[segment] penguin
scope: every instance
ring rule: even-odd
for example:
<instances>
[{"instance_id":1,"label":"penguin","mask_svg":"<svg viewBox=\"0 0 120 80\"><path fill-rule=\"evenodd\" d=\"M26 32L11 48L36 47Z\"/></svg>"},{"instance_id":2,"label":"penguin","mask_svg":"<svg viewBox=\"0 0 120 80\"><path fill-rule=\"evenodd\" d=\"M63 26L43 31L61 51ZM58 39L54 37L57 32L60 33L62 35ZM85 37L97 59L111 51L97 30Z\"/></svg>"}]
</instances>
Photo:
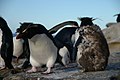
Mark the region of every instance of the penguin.
<instances>
[{"instance_id":1,"label":"penguin","mask_svg":"<svg viewBox=\"0 0 120 80\"><path fill-rule=\"evenodd\" d=\"M14 37L13 38L14 47L13 56L17 57L17 63L18 61L20 56L23 52L23 39L16 39L16 36L19 34L17 33L18 34Z\"/></svg>"},{"instance_id":2,"label":"penguin","mask_svg":"<svg viewBox=\"0 0 120 80\"><path fill-rule=\"evenodd\" d=\"M5 65L3 58L1 56L1 52L0 54L0 69L2 69L6 66ZM1 51L2 39L2 30L0 28L0 49Z\"/></svg>"},{"instance_id":3,"label":"penguin","mask_svg":"<svg viewBox=\"0 0 120 80\"><path fill-rule=\"evenodd\" d=\"M108 45L106 40L102 32L102 31L99 26L98 26L92 22L95 19L89 18L83 17L83 19L82 17L81 27L77 29L75 35L77 36L75 42L76 40L75 45L76 49L77 47L77 60L76 60L79 66L80 64L81 68L82 66L83 72L96 71L100 71L105 70L106 67L108 62L109 54L110 54L109 51ZM85 22L84 19L84 18L85 18ZM86 20L87 19L89 20Z\"/></svg>"},{"instance_id":4,"label":"penguin","mask_svg":"<svg viewBox=\"0 0 120 80\"><path fill-rule=\"evenodd\" d=\"M116 23L120 22L120 12L119 14L115 14L114 16L117 16L116 22L118 22Z\"/></svg>"},{"instance_id":5,"label":"penguin","mask_svg":"<svg viewBox=\"0 0 120 80\"><path fill-rule=\"evenodd\" d=\"M16 73L14 68L11 62L12 62L13 52L13 37L12 32L8 26L6 21L1 17L0 18L0 28L2 31L2 39L1 50L1 54L0 52L2 59L3 57L3 59L5 63L5 67L10 69L11 71L11 73Z\"/></svg>"},{"instance_id":6,"label":"penguin","mask_svg":"<svg viewBox=\"0 0 120 80\"><path fill-rule=\"evenodd\" d=\"M59 53L58 54L56 62L57 64L57 62L64 66L66 66L70 61L69 57L70 58L69 54L70 56L70 50L72 53L71 49L73 49L69 47L69 45L66 46L67 45L63 43L64 41L65 39L63 38L64 40L62 41L63 40L58 40L55 36L54 39L56 43L58 50L61 50L57 52ZM59 24L55 25L55 26L48 30L49 34L54 34L55 33L61 28L67 25L78 26L77 22L75 21L67 21L63 22ZM26 49L24 50L23 51L24 54L28 54L26 56L26 60L23 64L22 67L23 69L28 67L30 54L29 50L29 46L28 41L26 38L23 39L24 41L23 47L24 45ZM31 24L33 23L29 23L23 22L25 23L19 23L21 24L20 28L17 29L17 32L21 32L22 31ZM68 34L69 32L71 37L72 37L73 40L73 37L71 36L72 34L71 33L74 33L72 31L65 29L66 32L67 30ZM63 54L65 55L62 55L61 56L61 52L65 52L66 53L62 53ZM76 28L77 27L72 27L75 28L74 31L75 31ZM66 36L63 37L66 37L67 35L66 33ZM64 33L64 31L61 32ZM62 37L63 35L60 36ZM61 38L59 38L61 39L63 39ZM67 40L69 40L68 38ZM68 49L68 53L67 51ZM70 45L71 46L71 43ZM64 58L66 59L63 59Z\"/></svg>"},{"instance_id":7,"label":"penguin","mask_svg":"<svg viewBox=\"0 0 120 80\"><path fill-rule=\"evenodd\" d=\"M75 38L74 34L75 36L75 31L77 28L78 27L79 27L77 22L75 21L66 21L64 22L59 24L50 29L49 28L49 33L52 33L53 35L53 33L58 31L58 29L63 28L54 36L54 40L55 39L57 44L58 44L59 47L61 43L62 44L63 44L61 48L65 46L66 46L67 50L68 48L69 53L70 57L69 55L70 59L70 62L75 62L76 58L76 54L77 55L74 50L73 43L74 45L74 39L75 41L74 37ZM72 25L72 27L69 27L61 28L67 25Z\"/></svg>"},{"instance_id":8,"label":"penguin","mask_svg":"<svg viewBox=\"0 0 120 80\"><path fill-rule=\"evenodd\" d=\"M22 38L23 42L22 46L23 44L23 50L22 54L18 54L21 55L26 58L25 59L25 60L22 65L19 66L19 68L25 69L30 66L30 61L29 63L30 58L29 60L30 56L30 52L28 40L27 38ZM21 27L20 25L20 28L18 28L17 27L16 32L19 33L23 30L30 24L33 24L31 23L20 23Z\"/></svg>"},{"instance_id":9,"label":"penguin","mask_svg":"<svg viewBox=\"0 0 120 80\"><path fill-rule=\"evenodd\" d=\"M70 56L70 62L75 62L76 56L76 52L75 54L73 50L74 48L73 47L75 35L74 37L75 33L75 32L77 28L77 27L66 27L64 28L57 33L54 38L56 41L57 39L57 43L58 41L66 46L69 52Z\"/></svg>"},{"instance_id":10,"label":"penguin","mask_svg":"<svg viewBox=\"0 0 120 80\"><path fill-rule=\"evenodd\" d=\"M62 43L58 40L54 38L56 46L57 46L58 50L56 63L58 63L67 68L69 63L70 63L70 54L68 48Z\"/></svg>"},{"instance_id":11,"label":"penguin","mask_svg":"<svg viewBox=\"0 0 120 80\"><path fill-rule=\"evenodd\" d=\"M57 48L55 44L54 40L51 34L48 33L48 31L43 25L39 24L31 24L27 26L28 27L24 29L17 35L16 39L24 38L28 38L28 40L30 47L29 45L30 49L30 62L32 66L32 69L26 72L35 72L37 71L37 67L39 67L43 65L46 65L47 66L47 70L44 72L43 73L47 74L51 72L51 68L52 68L56 60L57 56Z\"/></svg>"}]
</instances>

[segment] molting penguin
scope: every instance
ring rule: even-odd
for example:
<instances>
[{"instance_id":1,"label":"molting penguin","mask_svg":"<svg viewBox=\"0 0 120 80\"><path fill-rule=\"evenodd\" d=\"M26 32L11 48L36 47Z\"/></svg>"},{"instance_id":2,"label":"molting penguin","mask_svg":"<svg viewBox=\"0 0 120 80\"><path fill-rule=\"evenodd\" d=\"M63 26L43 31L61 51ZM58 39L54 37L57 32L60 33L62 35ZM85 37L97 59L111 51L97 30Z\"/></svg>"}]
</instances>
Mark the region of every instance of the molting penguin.
<instances>
[{"instance_id":1,"label":"molting penguin","mask_svg":"<svg viewBox=\"0 0 120 80\"><path fill-rule=\"evenodd\" d=\"M66 46L66 47L68 50L70 54L70 59L73 63L75 61L76 57L76 55L78 54L74 53L73 43L74 45L74 40L75 36L74 36L76 28L77 30L78 25L79 24L75 21L68 21L61 23L57 25L49 30L49 33L54 33L55 32L59 29L67 25L71 25L75 27L66 27L61 30L56 34L54 38L56 42L58 45L59 47L61 43L62 44L64 45L61 47L65 46Z\"/></svg>"},{"instance_id":2,"label":"molting penguin","mask_svg":"<svg viewBox=\"0 0 120 80\"><path fill-rule=\"evenodd\" d=\"M2 38L1 51L1 56L3 59L5 63L5 67L9 67L7 68L12 69L12 73L15 73L14 67L13 66L11 62L12 62L13 52L13 36L11 31L7 24L7 23L1 16L0 18L0 30L1 28L3 35L2 33Z\"/></svg>"},{"instance_id":3,"label":"molting penguin","mask_svg":"<svg viewBox=\"0 0 120 80\"><path fill-rule=\"evenodd\" d=\"M92 21L96 19L94 19L89 17L85 17L79 18L78 16L78 18L81 22L80 27L90 25L90 26L94 24L93 23Z\"/></svg>"},{"instance_id":4,"label":"molting penguin","mask_svg":"<svg viewBox=\"0 0 120 80\"><path fill-rule=\"evenodd\" d=\"M77 49L77 63L81 65L83 69L84 73L86 71L100 71L105 69L107 65L108 61L109 54L109 50L107 42L99 26L93 24L92 21L93 19L91 18L85 17L86 20L88 18L88 23L89 21L88 25L86 21L82 22L84 21L80 22L85 24L81 24L81 27L80 28L76 30L76 32L77 36L79 33L79 36L77 38L75 45ZM82 20L84 19L83 17Z\"/></svg>"},{"instance_id":5,"label":"molting penguin","mask_svg":"<svg viewBox=\"0 0 120 80\"><path fill-rule=\"evenodd\" d=\"M37 70L36 66L37 67L39 67L43 65L46 65L48 69L43 73L50 73L51 71L51 66L52 68L56 60L57 56L57 48L54 42L54 40L52 36L53 35L50 35L44 26L40 24L31 24L29 25L28 25L26 29L22 30L22 32L18 34L17 38L16 36L17 39L24 38L28 38L30 50L30 62L32 66L32 69L27 72L36 72Z\"/></svg>"}]
</instances>

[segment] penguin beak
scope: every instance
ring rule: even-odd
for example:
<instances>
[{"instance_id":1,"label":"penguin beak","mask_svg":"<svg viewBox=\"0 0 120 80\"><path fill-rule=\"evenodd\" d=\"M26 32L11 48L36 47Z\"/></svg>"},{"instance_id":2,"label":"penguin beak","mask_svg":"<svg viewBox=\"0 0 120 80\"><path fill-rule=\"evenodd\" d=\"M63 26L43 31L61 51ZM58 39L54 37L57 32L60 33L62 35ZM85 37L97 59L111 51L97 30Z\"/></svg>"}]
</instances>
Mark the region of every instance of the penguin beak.
<instances>
[{"instance_id":1,"label":"penguin beak","mask_svg":"<svg viewBox=\"0 0 120 80\"><path fill-rule=\"evenodd\" d=\"M19 39L23 37L23 34L18 34L16 37L16 39Z\"/></svg>"}]
</instances>

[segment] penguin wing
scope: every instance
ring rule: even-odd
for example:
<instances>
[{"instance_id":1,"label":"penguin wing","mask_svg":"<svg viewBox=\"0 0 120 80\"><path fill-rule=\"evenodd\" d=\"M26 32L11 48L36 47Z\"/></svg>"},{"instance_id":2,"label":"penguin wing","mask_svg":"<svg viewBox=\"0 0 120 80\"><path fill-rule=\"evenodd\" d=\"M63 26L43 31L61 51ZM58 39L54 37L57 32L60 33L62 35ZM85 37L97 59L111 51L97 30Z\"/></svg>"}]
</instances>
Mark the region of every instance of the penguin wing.
<instances>
[{"instance_id":1,"label":"penguin wing","mask_svg":"<svg viewBox=\"0 0 120 80\"><path fill-rule=\"evenodd\" d=\"M56 32L61 28L67 25L76 25L74 26L78 27L78 23L75 21L67 21L62 23L61 23L48 30L50 34L54 34Z\"/></svg>"}]
</instances>

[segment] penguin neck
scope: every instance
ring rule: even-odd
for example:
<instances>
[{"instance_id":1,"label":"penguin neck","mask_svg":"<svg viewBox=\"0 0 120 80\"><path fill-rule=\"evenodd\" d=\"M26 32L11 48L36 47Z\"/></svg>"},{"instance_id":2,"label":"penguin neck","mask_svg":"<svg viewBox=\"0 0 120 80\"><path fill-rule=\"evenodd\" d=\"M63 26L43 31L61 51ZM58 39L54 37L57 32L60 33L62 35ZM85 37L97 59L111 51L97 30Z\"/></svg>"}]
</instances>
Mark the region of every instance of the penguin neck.
<instances>
[{"instance_id":1,"label":"penguin neck","mask_svg":"<svg viewBox=\"0 0 120 80\"><path fill-rule=\"evenodd\" d=\"M85 26L89 25L90 26L94 25L92 21L86 21L84 22L85 21L81 22L81 25L79 26Z\"/></svg>"}]
</instances>

